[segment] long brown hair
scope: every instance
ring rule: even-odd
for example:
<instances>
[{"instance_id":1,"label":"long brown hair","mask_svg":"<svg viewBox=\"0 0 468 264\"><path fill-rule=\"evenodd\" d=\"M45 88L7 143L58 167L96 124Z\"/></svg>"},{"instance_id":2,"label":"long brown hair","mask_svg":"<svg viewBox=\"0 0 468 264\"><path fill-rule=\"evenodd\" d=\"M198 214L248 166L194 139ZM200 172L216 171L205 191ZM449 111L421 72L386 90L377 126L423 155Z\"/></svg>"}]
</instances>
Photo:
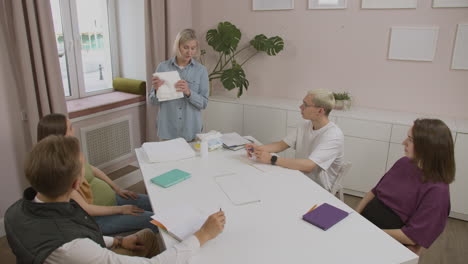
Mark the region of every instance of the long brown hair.
<instances>
[{"instance_id":1,"label":"long brown hair","mask_svg":"<svg viewBox=\"0 0 468 264\"><path fill-rule=\"evenodd\" d=\"M438 119L416 119L412 129L414 148L414 161L422 168L423 174L423 182L443 182L448 184L454 181L455 175L454 145L451 131L444 122Z\"/></svg>"},{"instance_id":2,"label":"long brown hair","mask_svg":"<svg viewBox=\"0 0 468 264\"><path fill-rule=\"evenodd\" d=\"M66 123L67 118L65 115L61 114L60 114L55 113L44 116L39 122L37 128L37 140L38 142L44 138L50 135L62 135L62 136L66 135L67 129L67 121Z\"/></svg>"}]
</instances>

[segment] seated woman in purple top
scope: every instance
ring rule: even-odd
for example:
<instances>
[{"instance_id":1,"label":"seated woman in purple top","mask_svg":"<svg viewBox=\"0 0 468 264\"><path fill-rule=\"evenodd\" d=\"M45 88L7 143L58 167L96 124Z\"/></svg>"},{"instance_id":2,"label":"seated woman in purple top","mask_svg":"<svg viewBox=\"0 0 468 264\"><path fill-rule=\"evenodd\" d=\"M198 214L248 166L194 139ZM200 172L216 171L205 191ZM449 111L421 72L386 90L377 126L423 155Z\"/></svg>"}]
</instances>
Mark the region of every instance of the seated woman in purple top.
<instances>
[{"instance_id":1,"label":"seated woman in purple top","mask_svg":"<svg viewBox=\"0 0 468 264\"><path fill-rule=\"evenodd\" d=\"M374 188L366 194L355 210L388 234L417 253L421 247L428 248L444 230L450 210L450 203L449 184L454 181L455 169L454 152L452 135L445 123L437 119L417 119L408 133L408 138L402 143L405 147L405 156L396 162L390 170L385 174Z\"/></svg>"}]
</instances>

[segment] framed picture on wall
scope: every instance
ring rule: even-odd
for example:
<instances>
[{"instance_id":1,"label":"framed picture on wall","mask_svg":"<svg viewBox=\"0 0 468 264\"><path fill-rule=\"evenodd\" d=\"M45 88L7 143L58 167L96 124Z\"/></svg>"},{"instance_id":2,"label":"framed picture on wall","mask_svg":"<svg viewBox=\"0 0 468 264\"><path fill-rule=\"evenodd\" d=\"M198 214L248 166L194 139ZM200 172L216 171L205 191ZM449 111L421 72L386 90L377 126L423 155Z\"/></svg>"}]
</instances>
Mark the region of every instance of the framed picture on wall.
<instances>
[{"instance_id":1,"label":"framed picture on wall","mask_svg":"<svg viewBox=\"0 0 468 264\"><path fill-rule=\"evenodd\" d=\"M294 0L252 0L253 2L253 11L270 10L287 10L294 9Z\"/></svg>"},{"instance_id":2,"label":"framed picture on wall","mask_svg":"<svg viewBox=\"0 0 468 264\"><path fill-rule=\"evenodd\" d=\"M346 9L347 1L348 0L308 0L308 9Z\"/></svg>"},{"instance_id":3,"label":"framed picture on wall","mask_svg":"<svg viewBox=\"0 0 468 264\"><path fill-rule=\"evenodd\" d=\"M441 7L468 7L468 0L433 0L433 6L434 8Z\"/></svg>"},{"instance_id":4,"label":"framed picture on wall","mask_svg":"<svg viewBox=\"0 0 468 264\"><path fill-rule=\"evenodd\" d=\"M468 70L468 24L458 24L457 32L453 54L452 63L452 69L464 70Z\"/></svg>"},{"instance_id":5,"label":"framed picture on wall","mask_svg":"<svg viewBox=\"0 0 468 264\"><path fill-rule=\"evenodd\" d=\"M389 49L388 58L394 60L426 61L433 61L435 54L438 36L439 27L391 27L391 33Z\"/></svg>"},{"instance_id":6,"label":"framed picture on wall","mask_svg":"<svg viewBox=\"0 0 468 264\"><path fill-rule=\"evenodd\" d=\"M364 9L391 9L410 8L416 8L417 6L417 0L362 0L362 3L361 8Z\"/></svg>"}]
</instances>

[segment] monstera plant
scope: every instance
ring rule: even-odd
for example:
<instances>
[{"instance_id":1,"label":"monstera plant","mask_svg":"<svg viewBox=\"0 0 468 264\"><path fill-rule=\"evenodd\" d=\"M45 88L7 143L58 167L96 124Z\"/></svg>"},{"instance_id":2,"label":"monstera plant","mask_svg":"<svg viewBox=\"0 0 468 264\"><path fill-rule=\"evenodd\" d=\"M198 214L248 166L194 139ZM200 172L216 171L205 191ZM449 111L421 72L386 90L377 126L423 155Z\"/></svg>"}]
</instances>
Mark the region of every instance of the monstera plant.
<instances>
[{"instance_id":1,"label":"monstera plant","mask_svg":"<svg viewBox=\"0 0 468 264\"><path fill-rule=\"evenodd\" d=\"M234 25L229 22L220 22L216 29L211 29L207 32L206 37L207 42L217 53L217 63L209 75L210 82L216 79L220 79L224 87L228 90L239 88L237 95L239 98L242 94L244 89L247 90L250 84L242 66L254 56L261 52L265 52L268 56L274 56L284 49L284 42L282 38L278 36L271 37L269 38L262 34L257 35L243 47L238 49L238 45L242 35L239 29ZM204 50L201 55L205 54Z\"/></svg>"}]
</instances>

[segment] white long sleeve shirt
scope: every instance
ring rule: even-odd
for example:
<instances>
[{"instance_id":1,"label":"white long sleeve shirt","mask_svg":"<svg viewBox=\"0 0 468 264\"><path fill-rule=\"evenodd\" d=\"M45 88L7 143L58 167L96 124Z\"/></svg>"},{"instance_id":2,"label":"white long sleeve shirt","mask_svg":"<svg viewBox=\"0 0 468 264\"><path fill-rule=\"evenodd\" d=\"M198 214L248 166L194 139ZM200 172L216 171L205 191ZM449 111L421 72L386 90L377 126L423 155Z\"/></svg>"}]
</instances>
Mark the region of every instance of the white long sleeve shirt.
<instances>
[{"instance_id":1,"label":"white long sleeve shirt","mask_svg":"<svg viewBox=\"0 0 468 264\"><path fill-rule=\"evenodd\" d=\"M52 252L44 262L46 264L58 264L62 263L73 264L87 264L91 263L110 264L163 264L170 263L172 264L187 263L190 258L199 250L200 246L198 239L194 236L190 236L189 238L158 255L150 259L139 257L126 256L117 254L106 248L103 248L98 244L88 238L82 238L73 240L63 245Z\"/></svg>"},{"instance_id":2,"label":"white long sleeve shirt","mask_svg":"<svg viewBox=\"0 0 468 264\"><path fill-rule=\"evenodd\" d=\"M150 259L146 258L121 255L113 252L107 248L102 248L99 244L88 238L82 238L76 239L64 244L52 252L45 261L44 264L60 264L64 263L71 264L87 264L91 263L108 264L172 264L187 263L190 258L200 249L200 244L198 239L193 235L180 243L175 245L171 248L156 256ZM113 243L113 237L103 236L106 247L111 247ZM34 201L38 203L44 203L36 196Z\"/></svg>"}]
</instances>

